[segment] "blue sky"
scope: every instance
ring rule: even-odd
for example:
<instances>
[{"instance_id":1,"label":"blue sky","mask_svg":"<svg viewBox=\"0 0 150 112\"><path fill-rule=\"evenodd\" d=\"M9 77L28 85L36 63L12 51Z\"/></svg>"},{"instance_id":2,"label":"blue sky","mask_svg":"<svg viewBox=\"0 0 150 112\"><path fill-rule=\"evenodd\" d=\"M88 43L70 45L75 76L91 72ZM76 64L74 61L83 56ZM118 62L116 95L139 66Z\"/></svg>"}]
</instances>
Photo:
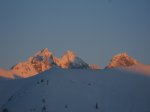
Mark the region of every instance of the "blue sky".
<instances>
[{"instance_id":1,"label":"blue sky","mask_svg":"<svg viewBox=\"0 0 150 112\"><path fill-rule=\"evenodd\" d=\"M13 65L21 61L25 60L29 57L33 55L38 51L46 47L50 49L55 55L59 57L63 54L69 49L73 51L80 57L84 60L89 63L95 63L101 66L105 66L109 61L113 55L122 52L126 52L133 57L145 64L150 64L150 25L150 0L0 0L0 50L1 54L0 63L0 68L9 68Z\"/></svg>"}]
</instances>

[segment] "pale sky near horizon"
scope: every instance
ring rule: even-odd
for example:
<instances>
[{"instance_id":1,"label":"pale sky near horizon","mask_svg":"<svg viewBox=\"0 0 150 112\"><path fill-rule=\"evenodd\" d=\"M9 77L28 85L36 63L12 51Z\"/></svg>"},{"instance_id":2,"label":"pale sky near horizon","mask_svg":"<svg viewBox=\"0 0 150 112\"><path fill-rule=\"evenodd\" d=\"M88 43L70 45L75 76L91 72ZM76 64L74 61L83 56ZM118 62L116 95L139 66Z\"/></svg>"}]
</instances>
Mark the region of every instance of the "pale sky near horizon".
<instances>
[{"instance_id":1,"label":"pale sky near horizon","mask_svg":"<svg viewBox=\"0 0 150 112\"><path fill-rule=\"evenodd\" d=\"M62 55L69 49L76 53L80 57L86 62L90 64L94 63L104 67L107 65L112 56L121 52L127 52L131 56L145 64L150 64L150 0L46 0L0 0L0 56L1 54L0 63L0 68L4 68L8 69L13 65L21 61L25 61L29 57L34 55L38 51L46 47L54 53L58 58Z\"/></svg>"}]
</instances>

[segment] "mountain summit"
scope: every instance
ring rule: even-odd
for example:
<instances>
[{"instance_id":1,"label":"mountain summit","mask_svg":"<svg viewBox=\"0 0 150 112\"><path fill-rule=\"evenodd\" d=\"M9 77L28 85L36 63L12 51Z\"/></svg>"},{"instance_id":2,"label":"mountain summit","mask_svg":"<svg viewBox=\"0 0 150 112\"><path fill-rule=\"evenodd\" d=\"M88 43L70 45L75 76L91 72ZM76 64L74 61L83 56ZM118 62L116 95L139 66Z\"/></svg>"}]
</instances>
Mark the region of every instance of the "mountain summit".
<instances>
[{"instance_id":1,"label":"mountain summit","mask_svg":"<svg viewBox=\"0 0 150 112\"><path fill-rule=\"evenodd\" d=\"M126 53L122 53L118 54L112 57L111 61L108 66L105 67L108 68L112 68L123 67L127 67L139 64L139 62L135 60L135 59L131 57Z\"/></svg>"},{"instance_id":2,"label":"mountain summit","mask_svg":"<svg viewBox=\"0 0 150 112\"><path fill-rule=\"evenodd\" d=\"M37 52L35 56L29 58L27 61L21 62L12 67L12 70L16 72L16 73L21 75L21 77L31 76L35 74L37 74L41 72L51 68L52 67L51 58L53 55L47 48L46 48L42 50L38 52Z\"/></svg>"},{"instance_id":3,"label":"mountain summit","mask_svg":"<svg viewBox=\"0 0 150 112\"><path fill-rule=\"evenodd\" d=\"M21 77L27 77L40 73L49 69L55 66L56 66L60 68L66 69L70 68L71 69L88 69L89 67L89 65L80 58L75 55L75 53L74 53L70 50L69 50L60 58L55 57L52 52L49 51L48 48L46 48L42 50L38 52L37 52L35 56L29 58L27 61L21 62L12 67L11 71L15 71L15 73L21 75Z\"/></svg>"},{"instance_id":4,"label":"mountain summit","mask_svg":"<svg viewBox=\"0 0 150 112\"><path fill-rule=\"evenodd\" d=\"M44 49L40 51L35 55L38 55L50 57L52 54L51 50L50 52L48 48L44 48Z\"/></svg>"},{"instance_id":5,"label":"mountain summit","mask_svg":"<svg viewBox=\"0 0 150 112\"><path fill-rule=\"evenodd\" d=\"M72 68L81 69L85 69L89 68L89 65L86 63L80 58L76 56L77 55L72 52L73 51L68 50L61 58L59 62L60 67L63 68L70 68L74 69Z\"/></svg>"}]
</instances>

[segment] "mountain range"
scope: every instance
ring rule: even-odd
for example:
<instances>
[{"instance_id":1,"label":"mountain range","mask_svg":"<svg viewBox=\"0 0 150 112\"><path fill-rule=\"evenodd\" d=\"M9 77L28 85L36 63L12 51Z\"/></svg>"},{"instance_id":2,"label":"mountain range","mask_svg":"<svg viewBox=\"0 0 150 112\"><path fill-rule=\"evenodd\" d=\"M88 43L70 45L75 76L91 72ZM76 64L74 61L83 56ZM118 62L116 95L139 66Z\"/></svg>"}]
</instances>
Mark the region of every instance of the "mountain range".
<instances>
[{"instance_id":1,"label":"mountain range","mask_svg":"<svg viewBox=\"0 0 150 112\"><path fill-rule=\"evenodd\" d=\"M46 48L36 53L33 57L30 57L27 61L21 62L15 65L9 70L0 69L0 112L150 112L150 87L149 89L150 81L150 66L142 64L138 61L131 57L126 53L121 53L113 56L109 63L106 67L102 69L98 65L92 64L88 64L69 50L60 58L55 57L52 52L51 52Z\"/></svg>"},{"instance_id":2,"label":"mountain range","mask_svg":"<svg viewBox=\"0 0 150 112\"><path fill-rule=\"evenodd\" d=\"M101 67L95 64L89 64L84 61L69 49L61 58L57 58L48 48L46 48L42 50L37 52L34 56L23 62L21 62L11 67L11 69L9 70L0 69L0 77L9 78L25 78L30 77L45 71L54 67L56 67L64 69L86 69L97 70L102 69ZM140 68L148 68L148 69L145 69L149 72L149 68L148 66L142 64L133 58L131 57L126 53L121 53L112 57L111 61L110 62L105 68L106 69L131 67L131 66L135 66L135 65L139 67L140 64Z\"/></svg>"}]
</instances>

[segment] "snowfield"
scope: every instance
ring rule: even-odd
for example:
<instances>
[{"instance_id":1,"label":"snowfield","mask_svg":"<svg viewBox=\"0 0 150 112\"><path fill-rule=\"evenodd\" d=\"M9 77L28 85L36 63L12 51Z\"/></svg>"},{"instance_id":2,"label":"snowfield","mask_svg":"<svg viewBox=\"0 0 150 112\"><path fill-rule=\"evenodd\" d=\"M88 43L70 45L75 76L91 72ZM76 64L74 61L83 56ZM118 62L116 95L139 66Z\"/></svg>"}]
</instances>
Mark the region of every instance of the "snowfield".
<instances>
[{"instance_id":1,"label":"snowfield","mask_svg":"<svg viewBox=\"0 0 150 112\"><path fill-rule=\"evenodd\" d=\"M53 68L38 75L29 78L21 79L10 80L0 79L0 112L150 112L150 76L119 69L90 70L88 69L65 69Z\"/></svg>"}]
</instances>

